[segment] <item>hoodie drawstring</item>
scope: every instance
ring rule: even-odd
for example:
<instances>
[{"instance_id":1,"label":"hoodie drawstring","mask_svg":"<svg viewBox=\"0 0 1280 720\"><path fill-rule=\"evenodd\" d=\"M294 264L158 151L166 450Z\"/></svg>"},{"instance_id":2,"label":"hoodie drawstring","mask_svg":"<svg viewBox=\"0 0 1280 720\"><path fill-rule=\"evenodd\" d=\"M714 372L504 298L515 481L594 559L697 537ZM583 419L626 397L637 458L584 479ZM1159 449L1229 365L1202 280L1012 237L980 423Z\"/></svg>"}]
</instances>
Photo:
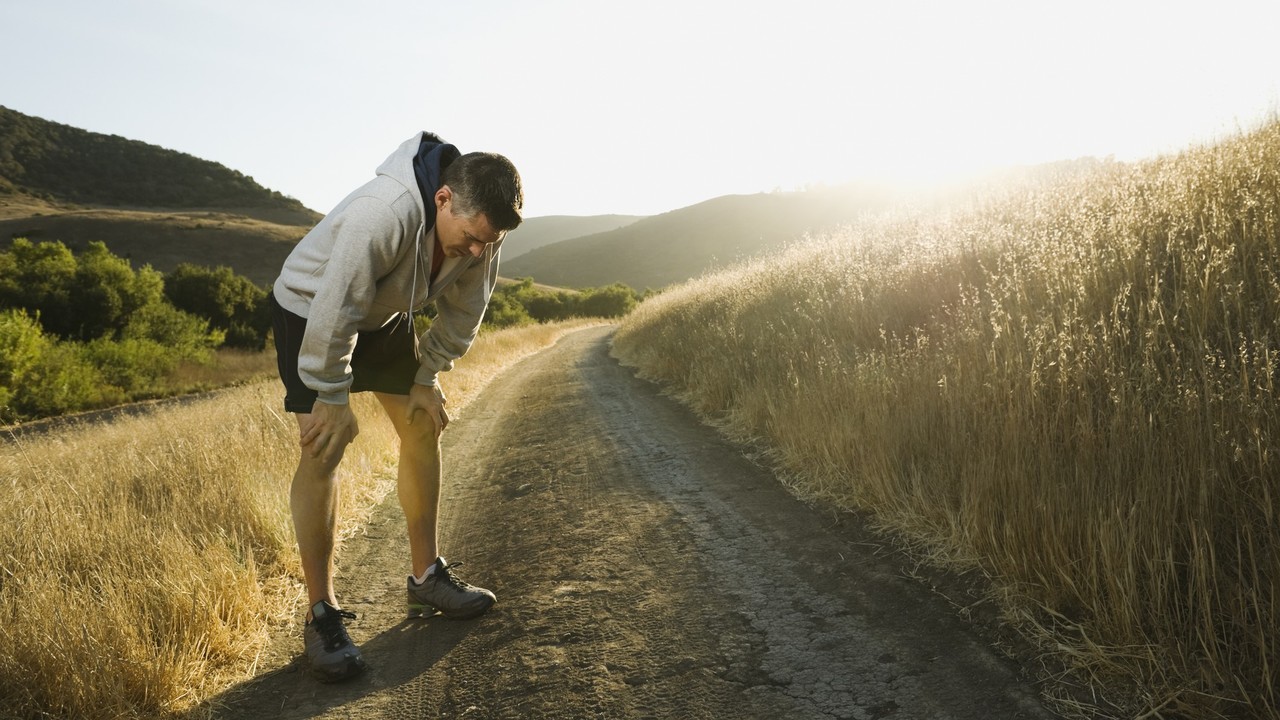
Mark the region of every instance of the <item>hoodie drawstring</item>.
<instances>
[{"instance_id":1,"label":"hoodie drawstring","mask_svg":"<svg viewBox=\"0 0 1280 720\"><path fill-rule=\"evenodd\" d=\"M409 321L407 324L408 330L411 334L416 334L413 322L413 317L414 305L416 298L416 283L418 275L418 271L422 263L421 248L421 242L425 229L425 223L421 223L415 237L415 257L413 265L414 271L411 285L411 289L406 316Z\"/></svg>"}]
</instances>

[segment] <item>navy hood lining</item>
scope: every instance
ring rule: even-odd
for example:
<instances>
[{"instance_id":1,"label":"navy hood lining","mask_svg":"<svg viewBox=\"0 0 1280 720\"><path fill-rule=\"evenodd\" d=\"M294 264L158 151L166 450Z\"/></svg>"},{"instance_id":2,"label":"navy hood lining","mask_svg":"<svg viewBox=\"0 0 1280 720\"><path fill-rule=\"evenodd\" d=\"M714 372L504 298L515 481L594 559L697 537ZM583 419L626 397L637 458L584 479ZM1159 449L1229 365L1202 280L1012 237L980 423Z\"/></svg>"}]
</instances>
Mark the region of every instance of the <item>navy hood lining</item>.
<instances>
[{"instance_id":1,"label":"navy hood lining","mask_svg":"<svg viewBox=\"0 0 1280 720\"><path fill-rule=\"evenodd\" d=\"M445 169L461 155L460 151L454 146L443 141L439 136L429 132L423 132L422 140L413 161L414 175L423 200L424 212L424 225L428 230L434 227L436 215L434 196L441 185L441 177Z\"/></svg>"}]
</instances>

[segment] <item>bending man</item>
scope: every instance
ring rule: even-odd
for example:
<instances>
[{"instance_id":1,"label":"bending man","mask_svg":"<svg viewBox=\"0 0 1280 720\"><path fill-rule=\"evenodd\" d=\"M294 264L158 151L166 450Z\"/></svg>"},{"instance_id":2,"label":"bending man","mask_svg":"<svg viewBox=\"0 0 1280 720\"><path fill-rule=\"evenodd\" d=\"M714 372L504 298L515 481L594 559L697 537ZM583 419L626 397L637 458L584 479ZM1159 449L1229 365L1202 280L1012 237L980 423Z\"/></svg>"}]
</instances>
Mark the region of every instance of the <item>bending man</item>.
<instances>
[{"instance_id":1,"label":"bending man","mask_svg":"<svg viewBox=\"0 0 1280 720\"><path fill-rule=\"evenodd\" d=\"M463 154L431 133L420 133L404 143L377 168L376 177L351 193L298 243L285 262L269 299L286 409L297 417L301 452L289 499L310 602L304 634L307 659L316 675L327 682L356 677L366 666L342 623L355 615L339 609L332 582L337 500L335 472L346 447L358 434L358 422L348 403L350 392L373 391L399 434L398 495L408 526L412 573L406 582L410 616L439 612L453 618L477 617L495 602L493 592L464 583L439 553L437 531L441 467L438 438L449 422L437 377L467 351L476 336L497 276L500 244L505 233L520 224L523 198L519 174L509 160L493 153ZM414 329L413 313L434 300L438 314L420 341Z\"/></svg>"}]
</instances>

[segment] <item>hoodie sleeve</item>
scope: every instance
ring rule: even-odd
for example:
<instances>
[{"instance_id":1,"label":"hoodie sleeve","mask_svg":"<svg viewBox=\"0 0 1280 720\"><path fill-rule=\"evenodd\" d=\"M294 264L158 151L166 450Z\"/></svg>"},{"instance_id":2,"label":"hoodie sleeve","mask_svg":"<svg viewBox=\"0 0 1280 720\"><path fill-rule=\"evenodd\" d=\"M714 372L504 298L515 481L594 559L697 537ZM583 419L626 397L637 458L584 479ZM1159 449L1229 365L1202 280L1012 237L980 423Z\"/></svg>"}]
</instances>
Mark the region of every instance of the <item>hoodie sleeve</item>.
<instances>
[{"instance_id":1,"label":"hoodie sleeve","mask_svg":"<svg viewBox=\"0 0 1280 720\"><path fill-rule=\"evenodd\" d=\"M470 347L478 332L498 274L501 241L488 246L482 256L473 260L468 268L448 287L444 289L436 300L437 316L424 336L423 349L415 383L431 386L436 385L438 373L452 369L454 361L463 356Z\"/></svg>"},{"instance_id":2,"label":"hoodie sleeve","mask_svg":"<svg viewBox=\"0 0 1280 720\"><path fill-rule=\"evenodd\" d=\"M358 325L369 313L378 280L390 271L406 234L403 226L387 204L378 198L356 198L343 212L333 218L334 245L323 269L323 280L311 303L298 361L298 373L304 384L318 393L320 401L331 404L348 403L352 377L350 362L355 345Z\"/></svg>"}]
</instances>

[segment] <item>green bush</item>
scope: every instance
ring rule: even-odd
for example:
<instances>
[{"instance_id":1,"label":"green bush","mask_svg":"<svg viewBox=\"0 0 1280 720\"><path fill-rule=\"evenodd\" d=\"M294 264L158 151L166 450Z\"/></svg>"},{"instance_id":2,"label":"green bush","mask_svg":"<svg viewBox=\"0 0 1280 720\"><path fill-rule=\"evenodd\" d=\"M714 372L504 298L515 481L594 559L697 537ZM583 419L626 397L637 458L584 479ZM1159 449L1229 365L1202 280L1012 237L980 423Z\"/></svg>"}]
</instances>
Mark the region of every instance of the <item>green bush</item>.
<instances>
[{"instance_id":1,"label":"green bush","mask_svg":"<svg viewBox=\"0 0 1280 720\"><path fill-rule=\"evenodd\" d=\"M44 335L37 319L27 315L24 311L11 309L0 312L0 386L9 387L20 381L35 363L50 342Z\"/></svg>"},{"instance_id":2,"label":"green bush","mask_svg":"<svg viewBox=\"0 0 1280 720\"><path fill-rule=\"evenodd\" d=\"M173 351L176 358L206 361L211 357L213 349L221 345L224 339L223 331L209 328L209 322L164 303L153 303L134 313L121 334L121 340L144 339L159 343Z\"/></svg>"},{"instance_id":3,"label":"green bush","mask_svg":"<svg viewBox=\"0 0 1280 720\"><path fill-rule=\"evenodd\" d=\"M533 319L522 304L516 298L503 294L494 294L491 298L483 322L491 327L500 328L519 326L534 323Z\"/></svg>"},{"instance_id":4,"label":"green bush","mask_svg":"<svg viewBox=\"0 0 1280 720\"><path fill-rule=\"evenodd\" d=\"M47 344L18 384L8 389L12 395L10 404L23 417L42 417L62 414L77 410L100 407L123 402L127 396L119 389L106 383L101 373L84 357L81 344L70 342Z\"/></svg>"},{"instance_id":5,"label":"green bush","mask_svg":"<svg viewBox=\"0 0 1280 720\"><path fill-rule=\"evenodd\" d=\"M100 242L91 242L84 252L76 256L61 242L33 242L18 237L7 252L0 253L0 308L18 308L37 314L43 330L61 337L87 340L116 334L123 328L131 314L142 307L161 300L163 283L162 276L147 265L135 273L127 260L114 255Z\"/></svg>"},{"instance_id":6,"label":"green bush","mask_svg":"<svg viewBox=\"0 0 1280 720\"><path fill-rule=\"evenodd\" d=\"M44 242L36 244L25 238L16 238L7 252L0 253L0 308L18 308L39 316L42 327L53 333L73 324L71 296L71 288L75 285L76 261L70 250L59 242Z\"/></svg>"},{"instance_id":7,"label":"green bush","mask_svg":"<svg viewBox=\"0 0 1280 720\"><path fill-rule=\"evenodd\" d=\"M105 382L131 395L142 393L153 387L157 381L173 371L182 357L173 348L148 338L129 338L117 341L100 338L86 344L83 349L83 355L101 374Z\"/></svg>"},{"instance_id":8,"label":"green bush","mask_svg":"<svg viewBox=\"0 0 1280 720\"><path fill-rule=\"evenodd\" d=\"M536 288L531 278L522 278L519 282L495 289L484 321L491 326L502 327L527 321L550 322L576 317L592 317L615 318L627 315L638 303L639 297L629 286L619 283L599 288L589 288L580 292Z\"/></svg>"},{"instance_id":9,"label":"green bush","mask_svg":"<svg viewBox=\"0 0 1280 720\"><path fill-rule=\"evenodd\" d=\"M77 266L74 283L69 292L74 316L73 327L59 334L86 340L94 338L114 335L122 329L132 314L142 307L161 301L163 282L161 274L146 265L135 273L128 261L112 254L102 242L91 242L86 250L76 257Z\"/></svg>"},{"instance_id":10,"label":"green bush","mask_svg":"<svg viewBox=\"0 0 1280 720\"><path fill-rule=\"evenodd\" d=\"M578 313L583 316L610 318L616 318L624 316L633 310L638 302L635 292L629 287L619 282L605 287L588 289L582 293L579 303Z\"/></svg>"},{"instance_id":11,"label":"green bush","mask_svg":"<svg viewBox=\"0 0 1280 720\"><path fill-rule=\"evenodd\" d=\"M255 350L263 349L272 324L265 303L267 292L225 266L210 268L184 263L166 276L164 282L164 294L176 308L207 319L213 327L225 331L225 342L229 346Z\"/></svg>"},{"instance_id":12,"label":"green bush","mask_svg":"<svg viewBox=\"0 0 1280 720\"><path fill-rule=\"evenodd\" d=\"M14 395L10 388L19 386L27 374L46 350L51 341L44 336L37 319L29 316L22 310L12 310L0 311L0 422L18 419Z\"/></svg>"}]
</instances>

